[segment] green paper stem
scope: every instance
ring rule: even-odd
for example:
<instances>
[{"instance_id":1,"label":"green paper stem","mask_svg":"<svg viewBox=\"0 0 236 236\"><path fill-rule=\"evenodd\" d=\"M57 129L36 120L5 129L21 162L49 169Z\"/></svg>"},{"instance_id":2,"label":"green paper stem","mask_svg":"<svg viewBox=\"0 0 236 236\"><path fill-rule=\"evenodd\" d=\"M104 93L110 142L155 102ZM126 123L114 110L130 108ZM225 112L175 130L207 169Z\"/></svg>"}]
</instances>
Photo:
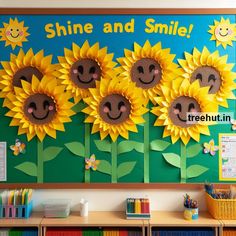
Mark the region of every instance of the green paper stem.
<instances>
[{"instance_id":1,"label":"green paper stem","mask_svg":"<svg viewBox=\"0 0 236 236\"><path fill-rule=\"evenodd\" d=\"M181 141L181 156L180 163L181 179L181 183L186 183L187 175L186 168L187 164L186 161L187 163L186 147Z\"/></svg>"},{"instance_id":2,"label":"green paper stem","mask_svg":"<svg viewBox=\"0 0 236 236\"><path fill-rule=\"evenodd\" d=\"M90 158L90 124L86 123L85 124L85 158ZM84 179L85 183L89 183L90 181L90 169L86 170L85 168L85 172Z\"/></svg>"},{"instance_id":3,"label":"green paper stem","mask_svg":"<svg viewBox=\"0 0 236 236\"><path fill-rule=\"evenodd\" d=\"M144 116L145 121L144 126L144 183L149 183L149 168L150 154L149 156L150 151L149 132L149 112L147 112Z\"/></svg>"},{"instance_id":4,"label":"green paper stem","mask_svg":"<svg viewBox=\"0 0 236 236\"><path fill-rule=\"evenodd\" d=\"M39 139L37 139L37 182L39 183L43 183L44 175L44 167L43 150L43 140L41 143Z\"/></svg>"},{"instance_id":5,"label":"green paper stem","mask_svg":"<svg viewBox=\"0 0 236 236\"><path fill-rule=\"evenodd\" d=\"M111 162L112 166L112 183L117 183L117 141L113 142L112 141L111 148L111 158L112 160L111 159L112 164Z\"/></svg>"}]
</instances>

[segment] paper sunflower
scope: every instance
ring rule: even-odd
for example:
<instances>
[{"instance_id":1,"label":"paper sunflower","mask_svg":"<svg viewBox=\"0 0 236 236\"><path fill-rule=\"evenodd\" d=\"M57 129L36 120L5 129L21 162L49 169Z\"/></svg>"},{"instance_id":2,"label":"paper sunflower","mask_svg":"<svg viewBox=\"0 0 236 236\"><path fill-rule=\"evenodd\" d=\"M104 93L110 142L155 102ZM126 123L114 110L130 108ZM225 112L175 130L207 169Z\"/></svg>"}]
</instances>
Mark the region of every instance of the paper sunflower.
<instances>
[{"instance_id":1,"label":"paper sunflower","mask_svg":"<svg viewBox=\"0 0 236 236\"><path fill-rule=\"evenodd\" d=\"M0 86L1 90L0 95L1 98L5 98L10 94L14 93L14 87L22 87L22 81L26 81L31 82L32 78L32 75L34 75L40 80L44 75L50 78L54 78L53 74L56 66L51 64L52 59L52 55L44 56L43 50L39 51L38 53L34 54L32 49L30 49L25 53L21 48L18 55L11 54L10 61L2 61L1 64L3 68L0 72ZM7 106L6 104L8 100L6 98L3 106Z\"/></svg>"},{"instance_id":2,"label":"paper sunflower","mask_svg":"<svg viewBox=\"0 0 236 236\"><path fill-rule=\"evenodd\" d=\"M71 91L74 97L76 103L82 98L86 98L89 94L89 88L95 88L95 81L100 81L101 77L105 77L112 76L113 72L113 67L117 64L112 61L113 57L113 54L107 54L107 47L99 49L99 43L95 43L94 45L90 46L88 42L89 41L85 41L81 48L73 42L72 46L72 50L65 48L64 51L64 57L58 57L60 65L58 76L58 78L62 80L62 84L66 85L66 90Z\"/></svg>"},{"instance_id":3,"label":"paper sunflower","mask_svg":"<svg viewBox=\"0 0 236 236\"><path fill-rule=\"evenodd\" d=\"M15 94L10 95L9 98L10 102L8 103L8 107L10 111L6 113L6 116L12 117L12 122L11 120L10 126L19 126L18 135L24 134L26 133L28 140L31 140L34 136L38 137L41 142L46 134L56 139L56 130L64 131L64 123L71 121L70 117L75 113L70 109L74 104L68 101L72 96L64 92L65 87L61 85L57 85L57 79L44 76L41 81L37 77L33 75L32 82L22 81L22 88L18 87L14 87Z\"/></svg>"},{"instance_id":4,"label":"paper sunflower","mask_svg":"<svg viewBox=\"0 0 236 236\"><path fill-rule=\"evenodd\" d=\"M88 115L85 121L87 123L93 123L92 133L100 132L101 139L103 139L109 134L114 143L119 135L127 139L129 131L137 132L136 124L139 124L144 122L142 115L148 111L143 105L144 98L143 100L142 90L136 87L134 83L128 83L124 80L120 82L118 78L114 77L112 80L106 79L102 79L101 82L96 82L96 88L90 90L91 96L84 99L88 106L82 111Z\"/></svg>"},{"instance_id":5,"label":"paper sunflower","mask_svg":"<svg viewBox=\"0 0 236 236\"><path fill-rule=\"evenodd\" d=\"M189 79L192 82L198 80L202 87L210 86L209 93L214 95L215 102L224 107L228 107L227 99L234 99L235 97L232 91L236 88L236 84L234 81L236 77L236 73L232 72L232 68L234 67L234 64L227 64L227 55L220 57L218 51L210 53L206 47L204 47L202 52L198 51L195 47L192 54L185 52L185 60L179 59L178 61L181 66L183 70L182 76Z\"/></svg>"},{"instance_id":6,"label":"paper sunflower","mask_svg":"<svg viewBox=\"0 0 236 236\"><path fill-rule=\"evenodd\" d=\"M210 29L208 32L213 35L212 36L210 40L215 40L216 42L216 46L222 45L224 48L224 50L227 46L228 45L233 46L233 45L232 41L236 41L236 24L231 24L229 19L227 19L225 20L222 16L220 21L214 20L214 25L209 25Z\"/></svg>"},{"instance_id":7,"label":"paper sunflower","mask_svg":"<svg viewBox=\"0 0 236 236\"><path fill-rule=\"evenodd\" d=\"M178 79L172 81L170 86L161 85L161 90L164 95L160 97L156 97L157 106L152 109L152 113L158 116L154 125L157 126L165 126L163 137L171 136L172 142L173 144L179 139L181 139L185 145L189 142L190 138L192 138L198 142L200 138L200 134L210 135L210 133L207 125L200 123L188 124L186 118L187 112L217 112L218 106L213 101L213 96L208 94L209 87L205 87L201 88L198 81L195 81L192 83L187 79L178 78Z\"/></svg>"},{"instance_id":8,"label":"paper sunflower","mask_svg":"<svg viewBox=\"0 0 236 236\"><path fill-rule=\"evenodd\" d=\"M0 41L5 41L5 47L11 45L12 49L15 49L16 46L18 46L22 47L22 43L28 41L27 38L29 35L28 31L27 33L28 27L24 27L24 21L19 22L16 17L14 20L10 18L9 23L3 23L4 28L0 28Z\"/></svg>"},{"instance_id":9,"label":"paper sunflower","mask_svg":"<svg viewBox=\"0 0 236 236\"><path fill-rule=\"evenodd\" d=\"M136 83L136 86L142 88L145 98L150 99L154 104L155 102L154 98L160 89L160 85L164 83L169 82L175 78L178 73L178 65L173 62L175 55L170 53L170 48L164 49L163 50L160 42L152 46L147 39L143 47L136 43L134 43L134 51L126 49L124 51L125 57L117 59L121 66L118 69L120 76Z\"/></svg>"}]
</instances>

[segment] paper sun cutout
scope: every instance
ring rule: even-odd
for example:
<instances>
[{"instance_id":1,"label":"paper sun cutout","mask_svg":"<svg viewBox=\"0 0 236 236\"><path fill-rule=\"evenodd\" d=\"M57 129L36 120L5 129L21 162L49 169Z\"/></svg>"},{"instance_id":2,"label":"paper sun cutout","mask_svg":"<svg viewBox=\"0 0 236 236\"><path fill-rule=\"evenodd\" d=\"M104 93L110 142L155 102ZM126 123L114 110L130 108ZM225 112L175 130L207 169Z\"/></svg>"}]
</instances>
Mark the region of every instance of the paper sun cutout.
<instances>
[{"instance_id":1,"label":"paper sun cutout","mask_svg":"<svg viewBox=\"0 0 236 236\"><path fill-rule=\"evenodd\" d=\"M187 116L186 112L217 112L218 107L213 101L213 96L208 94L209 87L205 87L201 88L197 80L190 84L190 80L179 78L172 81L171 85L162 85L161 88L163 95L155 98L157 106L152 109L152 113L159 117L155 121L155 126L165 126L163 137L171 136L172 143L174 143L179 139L181 139L185 145L189 142L190 138L192 138L198 142L200 138L200 134L210 135L210 133L207 125L199 123L191 124L186 123Z\"/></svg>"},{"instance_id":2,"label":"paper sun cutout","mask_svg":"<svg viewBox=\"0 0 236 236\"><path fill-rule=\"evenodd\" d=\"M208 32L213 35L212 36L210 40L215 40L216 42L216 46L222 45L224 48L224 50L227 46L228 45L233 46L233 45L232 41L236 41L236 24L231 24L229 19L227 19L225 20L222 16L220 21L214 20L214 25L209 25L210 29Z\"/></svg>"},{"instance_id":3,"label":"paper sun cutout","mask_svg":"<svg viewBox=\"0 0 236 236\"><path fill-rule=\"evenodd\" d=\"M160 89L160 85L169 81L175 78L178 73L178 65L173 62L175 55L170 53L170 48L164 49L163 50L160 42L152 46L148 40L147 40L143 46L143 47L136 43L134 43L134 51L126 49L124 51L125 57L119 58L117 59L121 66L117 69L121 77L129 80L136 83L136 86L142 88L145 97L155 103L154 98Z\"/></svg>"},{"instance_id":4,"label":"paper sun cutout","mask_svg":"<svg viewBox=\"0 0 236 236\"><path fill-rule=\"evenodd\" d=\"M86 170L93 169L91 170L96 171L97 169L98 164L99 166L100 161L98 160L96 160L96 158L94 154L92 154L90 158L85 158L85 164L86 162L85 168Z\"/></svg>"},{"instance_id":5,"label":"paper sun cutout","mask_svg":"<svg viewBox=\"0 0 236 236\"><path fill-rule=\"evenodd\" d=\"M14 93L14 86L18 87L22 87L21 83L24 81L31 83L33 74L35 75L40 81L45 74L49 79L54 77L53 72L54 74L55 66L51 64L52 59L52 55L44 56L43 49L35 54L34 54L32 49L30 49L25 53L21 48L18 55L11 54L10 61L2 61L1 64L3 68L0 72L0 90L1 88L0 97L5 98L10 94ZM5 99L3 106L7 106L8 99Z\"/></svg>"},{"instance_id":6,"label":"paper sun cutout","mask_svg":"<svg viewBox=\"0 0 236 236\"><path fill-rule=\"evenodd\" d=\"M204 47L202 52L198 51L195 47L192 54L185 52L185 59L179 59L178 61L181 66L183 70L182 74L184 78L188 79L192 82L198 80L202 87L210 86L209 94L214 94L214 101L220 105L224 107L228 107L227 99L234 99L235 97L233 91L236 87L235 79L236 77L236 73L231 71L235 64L227 64L227 55L220 57L218 51L210 53L206 47Z\"/></svg>"},{"instance_id":7,"label":"paper sun cutout","mask_svg":"<svg viewBox=\"0 0 236 236\"><path fill-rule=\"evenodd\" d=\"M62 80L62 84L66 84L66 90L70 91L73 95L74 99L76 103L82 98L88 97L89 93L89 88L95 88L95 81L99 81L103 77L113 76L113 67L117 64L112 61L113 57L113 54L107 54L107 47L99 48L99 43L95 43L94 45L90 46L88 42L89 41L85 41L81 48L73 42L72 46L72 50L65 48L64 51L65 57L58 57L60 65L58 72L58 78Z\"/></svg>"},{"instance_id":8,"label":"paper sun cutout","mask_svg":"<svg viewBox=\"0 0 236 236\"><path fill-rule=\"evenodd\" d=\"M18 135L26 133L28 140L31 140L34 136L38 137L41 142L47 134L48 135L56 139L56 130L64 131L64 123L71 121L70 116L75 114L71 109L74 104L68 101L72 97L68 93L64 92L65 87L61 85L57 85L57 79L44 76L41 81L37 77L33 76L31 84L26 81L22 81L22 88L16 87L14 89L16 93L9 96L9 103L7 103L7 107L11 110L5 114L7 116L12 117L12 122L11 120L10 126L19 126L18 131Z\"/></svg>"},{"instance_id":9,"label":"paper sun cutout","mask_svg":"<svg viewBox=\"0 0 236 236\"><path fill-rule=\"evenodd\" d=\"M17 156L21 153L23 154L27 151L25 149L26 147L27 146L18 139L16 139L15 142L15 144L10 146L10 148L13 152L14 155Z\"/></svg>"},{"instance_id":10,"label":"paper sun cutout","mask_svg":"<svg viewBox=\"0 0 236 236\"><path fill-rule=\"evenodd\" d=\"M211 156L214 156L219 149L219 148L217 145L216 147L213 139L211 139L208 144L206 141L203 145L204 149L203 151L205 154L210 153Z\"/></svg>"},{"instance_id":11,"label":"paper sun cutout","mask_svg":"<svg viewBox=\"0 0 236 236\"><path fill-rule=\"evenodd\" d=\"M30 34L27 31L28 27L24 27L24 21L20 22L19 23L16 17L14 20L10 18L9 23L3 23L4 28L0 28L0 37L1 35L0 41L5 41L5 47L11 45L12 49L15 49L16 46L18 46L22 47L22 43L28 41L26 37Z\"/></svg>"},{"instance_id":12,"label":"paper sun cutout","mask_svg":"<svg viewBox=\"0 0 236 236\"><path fill-rule=\"evenodd\" d=\"M136 87L134 83L128 83L124 80L119 81L118 77L114 77L112 80L106 79L102 79L101 82L96 82L96 88L90 89L91 95L83 100L89 105L82 111L88 115L85 121L87 123L93 123L92 133L100 132L101 139L103 139L109 134L113 142L116 141L117 137L120 135L128 140L128 132L130 131L137 132L136 124L139 124L144 122L142 115L147 112L147 109L143 106L144 98L142 94L142 90Z\"/></svg>"}]
</instances>

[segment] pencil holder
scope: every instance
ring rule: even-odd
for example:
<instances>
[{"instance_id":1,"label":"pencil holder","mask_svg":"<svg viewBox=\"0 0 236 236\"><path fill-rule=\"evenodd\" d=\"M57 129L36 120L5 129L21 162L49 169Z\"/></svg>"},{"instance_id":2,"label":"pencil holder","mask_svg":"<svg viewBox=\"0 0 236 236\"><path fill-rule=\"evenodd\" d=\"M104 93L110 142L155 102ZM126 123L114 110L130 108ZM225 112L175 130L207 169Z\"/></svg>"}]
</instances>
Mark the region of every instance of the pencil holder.
<instances>
[{"instance_id":1,"label":"pencil holder","mask_svg":"<svg viewBox=\"0 0 236 236\"><path fill-rule=\"evenodd\" d=\"M184 218L187 220L194 220L198 219L198 208L185 208L184 213Z\"/></svg>"}]
</instances>

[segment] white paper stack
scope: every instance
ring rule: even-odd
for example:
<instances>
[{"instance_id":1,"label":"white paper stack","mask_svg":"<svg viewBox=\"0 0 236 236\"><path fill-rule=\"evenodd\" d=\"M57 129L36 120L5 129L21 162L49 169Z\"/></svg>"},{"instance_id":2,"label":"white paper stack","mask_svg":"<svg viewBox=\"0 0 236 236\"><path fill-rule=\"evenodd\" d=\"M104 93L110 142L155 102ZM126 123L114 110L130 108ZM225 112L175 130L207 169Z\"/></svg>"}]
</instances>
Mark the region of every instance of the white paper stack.
<instances>
[{"instance_id":1,"label":"white paper stack","mask_svg":"<svg viewBox=\"0 0 236 236\"><path fill-rule=\"evenodd\" d=\"M60 217L64 218L69 216L70 212L70 200L66 199L51 199L44 202L44 216L48 218L56 218Z\"/></svg>"}]
</instances>

